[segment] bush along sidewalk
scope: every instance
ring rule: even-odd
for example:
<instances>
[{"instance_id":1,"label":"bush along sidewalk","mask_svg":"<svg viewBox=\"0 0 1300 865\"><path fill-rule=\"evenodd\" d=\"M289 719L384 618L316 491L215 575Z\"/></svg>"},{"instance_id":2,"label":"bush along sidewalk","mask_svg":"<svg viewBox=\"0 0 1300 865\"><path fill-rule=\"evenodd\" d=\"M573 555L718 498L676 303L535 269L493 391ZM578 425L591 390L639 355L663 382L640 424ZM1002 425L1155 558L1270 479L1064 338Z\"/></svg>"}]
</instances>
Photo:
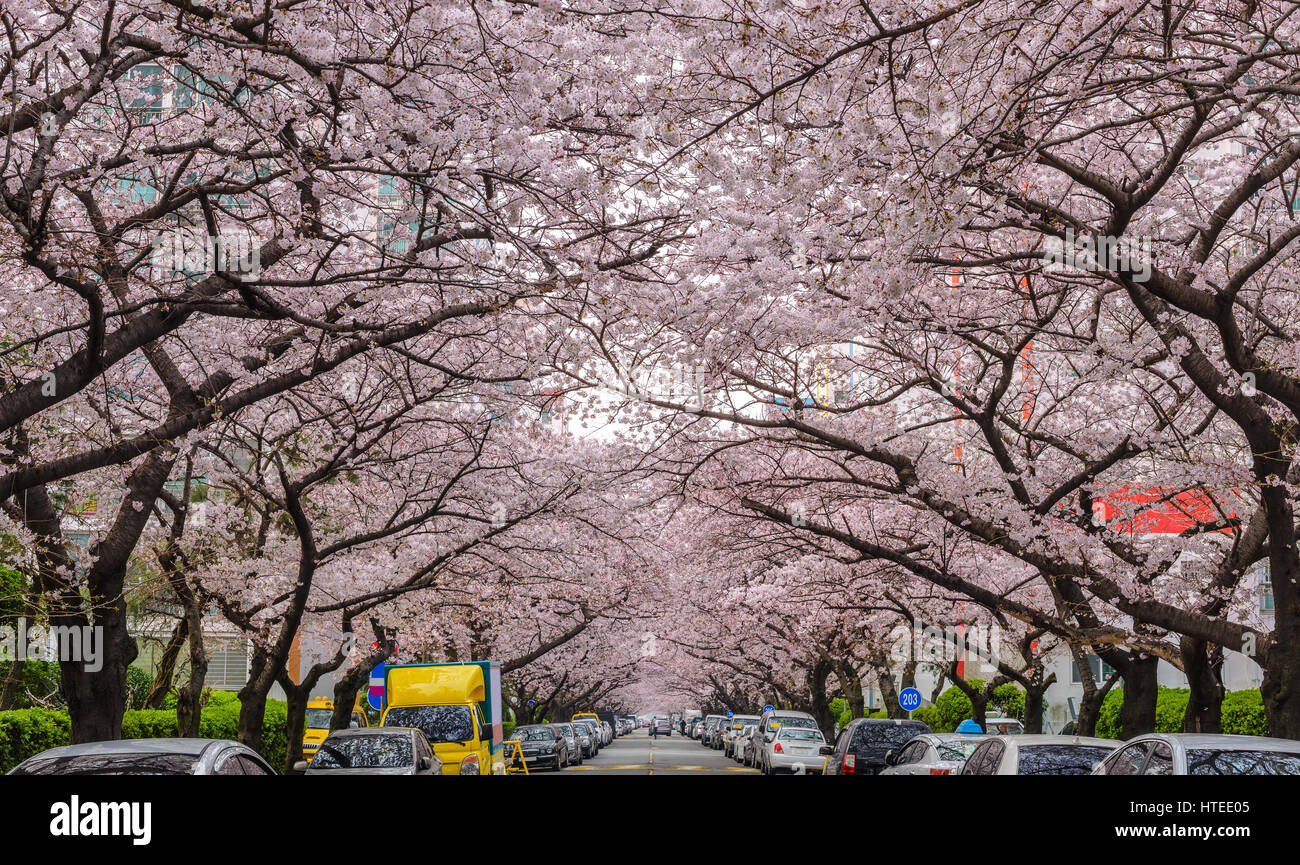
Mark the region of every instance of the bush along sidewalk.
<instances>
[{"instance_id":1,"label":"bush along sidewalk","mask_svg":"<svg viewBox=\"0 0 1300 865\"><path fill-rule=\"evenodd\" d=\"M48 749L70 744L70 718L65 710L23 709L0 713L0 773L6 772L26 759ZM123 739L174 738L177 734L177 717L174 709L156 710L128 710L123 717ZM287 711L285 702L269 700L265 711L260 754L274 767L283 766L287 747L286 721ZM201 711L200 733L203 738L237 740L240 703L234 699L223 699L220 704L210 705Z\"/></svg>"}]
</instances>

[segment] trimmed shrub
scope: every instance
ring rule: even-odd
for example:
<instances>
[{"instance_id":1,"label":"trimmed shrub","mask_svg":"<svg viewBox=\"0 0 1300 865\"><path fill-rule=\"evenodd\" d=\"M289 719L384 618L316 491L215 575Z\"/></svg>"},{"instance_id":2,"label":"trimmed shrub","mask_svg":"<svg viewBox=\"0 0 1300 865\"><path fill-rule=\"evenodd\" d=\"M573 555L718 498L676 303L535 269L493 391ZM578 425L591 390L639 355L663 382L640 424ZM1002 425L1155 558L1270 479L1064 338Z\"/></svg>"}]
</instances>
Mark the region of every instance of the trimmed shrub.
<instances>
[{"instance_id":1,"label":"trimmed shrub","mask_svg":"<svg viewBox=\"0 0 1300 865\"><path fill-rule=\"evenodd\" d=\"M937 725L940 723L940 716L936 706L924 706L917 709L912 712L912 719L924 723L931 728L931 730L938 731Z\"/></svg>"},{"instance_id":2,"label":"trimmed shrub","mask_svg":"<svg viewBox=\"0 0 1300 865\"><path fill-rule=\"evenodd\" d=\"M1224 733L1267 736L1267 723L1259 689L1231 692L1225 695L1221 709L1221 725ZM1160 687L1157 694L1155 733L1182 733L1185 712L1190 696L1189 689ZM1115 688L1108 693L1099 710L1096 731L1098 737L1116 739L1121 737L1120 715L1123 704L1123 689Z\"/></svg>"},{"instance_id":3,"label":"trimmed shrub","mask_svg":"<svg viewBox=\"0 0 1300 865\"><path fill-rule=\"evenodd\" d=\"M1226 693L1222 703L1221 724L1224 733L1244 735L1267 736L1269 732L1260 689L1252 689Z\"/></svg>"},{"instance_id":4,"label":"trimmed shrub","mask_svg":"<svg viewBox=\"0 0 1300 865\"><path fill-rule=\"evenodd\" d=\"M22 678L16 691L14 709L48 708L57 708L66 705L62 695L59 665L57 661L45 661L34 659L27 659L22 674ZM12 661L0 661L0 682L6 680L11 667Z\"/></svg>"},{"instance_id":5,"label":"trimmed shrub","mask_svg":"<svg viewBox=\"0 0 1300 865\"><path fill-rule=\"evenodd\" d=\"M50 748L68 744L70 737L70 721L67 713L59 710L23 709L0 713L0 773L6 772L27 758Z\"/></svg>"}]
</instances>

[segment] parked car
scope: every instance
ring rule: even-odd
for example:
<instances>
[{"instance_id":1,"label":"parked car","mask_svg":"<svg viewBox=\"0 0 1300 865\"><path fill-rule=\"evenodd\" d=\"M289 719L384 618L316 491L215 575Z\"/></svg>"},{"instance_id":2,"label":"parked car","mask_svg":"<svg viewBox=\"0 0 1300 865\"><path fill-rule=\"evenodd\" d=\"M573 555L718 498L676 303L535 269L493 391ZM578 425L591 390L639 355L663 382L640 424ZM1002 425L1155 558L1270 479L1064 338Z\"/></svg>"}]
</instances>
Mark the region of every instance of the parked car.
<instances>
[{"instance_id":1,"label":"parked car","mask_svg":"<svg viewBox=\"0 0 1300 865\"><path fill-rule=\"evenodd\" d=\"M700 739L701 744L707 747L713 748L713 737L719 725L725 721L725 716L716 714L712 714L705 717L702 728Z\"/></svg>"},{"instance_id":2,"label":"parked car","mask_svg":"<svg viewBox=\"0 0 1300 865\"><path fill-rule=\"evenodd\" d=\"M877 775L885 768L887 752L900 750L915 736L931 732L930 728L920 721L864 718L853 720L841 730L828 757L827 775Z\"/></svg>"},{"instance_id":3,"label":"parked car","mask_svg":"<svg viewBox=\"0 0 1300 865\"><path fill-rule=\"evenodd\" d=\"M560 770L571 761L566 738L557 725L547 724L535 724L515 728L511 738L519 741L520 755L515 755L525 763L530 771L536 768L548 768Z\"/></svg>"},{"instance_id":4,"label":"parked car","mask_svg":"<svg viewBox=\"0 0 1300 865\"><path fill-rule=\"evenodd\" d=\"M822 774L826 760L821 750L826 746L826 741L820 729L783 725L774 730L773 738L760 744L763 754L763 773L769 775L785 773L806 774Z\"/></svg>"},{"instance_id":5,"label":"parked car","mask_svg":"<svg viewBox=\"0 0 1300 865\"><path fill-rule=\"evenodd\" d=\"M1128 740L1094 768L1093 775L1300 775L1300 741L1275 738L1220 734L1147 734Z\"/></svg>"},{"instance_id":6,"label":"parked car","mask_svg":"<svg viewBox=\"0 0 1300 865\"><path fill-rule=\"evenodd\" d=\"M699 716L691 716L686 718L684 735L689 738L696 739L696 730L699 723L703 718Z\"/></svg>"},{"instance_id":7,"label":"parked car","mask_svg":"<svg viewBox=\"0 0 1300 865\"><path fill-rule=\"evenodd\" d=\"M106 741L57 747L34 755L12 769L8 775L272 775L278 774L258 753L235 741L195 738L161 738Z\"/></svg>"},{"instance_id":8,"label":"parked car","mask_svg":"<svg viewBox=\"0 0 1300 865\"><path fill-rule=\"evenodd\" d=\"M732 747L733 760L745 766L753 765L753 749L757 724L747 724L737 736Z\"/></svg>"},{"instance_id":9,"label":"parked car","mask_svg":"<svg viewBox=\"0 0 1300 865\"><path fill-rule=\"evenodd\" d=\"M766 773L765 760L766 749L765 743L770 742L776 730L783 726L810 729L819 729L813 716L809 713L790 710L772 710L763 714L758 722L752 751L755 767Z\"/></svg>"},{"instance_id":10,"label":"parked car","mask_svg":"<svg viewBox=\"0 0 1300 865\"><path fill-rule=\"evenodd\" d=\"M597 753L597 744L592 730L590 726L586 724L578 722L572 722L572 726L578 739L581 758L585 759L595 757Z\"/></svg>"},{"instance_id":11,"label":"parked car","mask_svg":"<svg viewBox=\"0 0 1300 865\"><path fill-rule=\"evenodd\" d=\"M1089 775L1096 765L1110 755L1121 743L1114 740L1072 736L1030 734L1015 736L988 736L968 757L960 773L965 775Z\"/></svg>"},{"instance_id":12,"label":"parked car","mask_svg":"<svg viewBox=\"0 0 1300 865\"><path fill-rule=\"evenodd\" d=\"M377 727L334 731L322 742L309 766L305 761L295 764L295 769L309 775L442 775L442 761L438 758L421 730L407 727Z\"/></svg>"},{"instance_id":13,"label":"parked car","mask_svg":"<svg viewBox=\"0 0 1300 865\"><path fill-rule=\"evenodd\" d=\"M885 755L886 767L877 774L883 775L954 775L959 773L967 758L983 740L983 736L974 736L955 733L923 733L916 736L899 749L892 749Z\"/></svg>"},{"instance_id":14,"label":"parked car","mask_svg":"<svg viewBox=\"0 0 1300 865\"><path fill-rule=\"evenodd\" d=\"M559 734L565 738L569 761L569 765L581 765L584 761L584 755L578 733L573 724L568 722L553 724Z\"/></svg>"},{"instance_id":15,"label":"parked car","mask_svg":"<svg viewBox=\"0 0 1300 865\"><path fill-rule=\"evenodd\" d=\"M731 757L735 740L747 725L755 724L759 721L759 716L747 715L735 715L722 724L720 737L722 750L724 751L724 756Z\"/></svg>"},{"instance_id":16,"label":"parked car","mask_svg":"<svg viewBox=\"0 0 1300 865\"><path fill-rule=\"evenodd\" d=\"M600 723L603 739L603 743L607 745L611 744L615 736L613 729L609 723L603 721Z\"/></svg>"},{"instance_id":17,"label":"parked car","mask_svg":"<svg viewBox=\"0 0 1300 865\"><path fill-rule=\"evenodd\" d=\"M1019 720L1012 718L985 718L985 732L989 735L1018 735L1025 733L1023 725Z\"/></svg>"},{"instance_id":18,"label":"parked car","mask_svg":"<svg viewBox=\"0 0 1300 865\"><path fill-rule=\"evenodd\" d=\"M656 715L653 720L654 730L656 735L671 736L672 729L671 720L668 716L662 716Z\"/></svg>"}]
</instances>

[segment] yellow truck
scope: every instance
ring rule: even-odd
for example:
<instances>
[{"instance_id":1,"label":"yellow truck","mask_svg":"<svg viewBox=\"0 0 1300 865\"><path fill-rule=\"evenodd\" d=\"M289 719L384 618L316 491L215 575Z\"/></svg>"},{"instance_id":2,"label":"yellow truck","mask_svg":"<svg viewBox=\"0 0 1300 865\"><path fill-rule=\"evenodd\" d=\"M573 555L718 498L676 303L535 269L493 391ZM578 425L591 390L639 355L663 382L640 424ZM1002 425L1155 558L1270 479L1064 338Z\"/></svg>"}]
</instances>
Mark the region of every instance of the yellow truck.
<instances>
[{"instance_id":1,"label":"yellow truck","mask_svg":"<svg viewBox=\"0 0 1300 865\"><path fill-rule=\"evenodd\" d=\"M335 703L324 696L310 699L307 705L303 749L304 758L309 764L324 740L328 737ZM360 695L354 705L350 724L355 727L368 727L367 717L360 707Z\"/></svg>"},{"instance_id":2,"label":"yellow truck","mask_svg":"<svg viewBox=\"0 0 1300 865\"><path fill-rule=\"evenodd\" d=\"M443 765L443 774L504 774L501 675L499 660L459 663L390 665L385 670L383 726L415 727L423 731Z\"/></svg>"}]
</instances>

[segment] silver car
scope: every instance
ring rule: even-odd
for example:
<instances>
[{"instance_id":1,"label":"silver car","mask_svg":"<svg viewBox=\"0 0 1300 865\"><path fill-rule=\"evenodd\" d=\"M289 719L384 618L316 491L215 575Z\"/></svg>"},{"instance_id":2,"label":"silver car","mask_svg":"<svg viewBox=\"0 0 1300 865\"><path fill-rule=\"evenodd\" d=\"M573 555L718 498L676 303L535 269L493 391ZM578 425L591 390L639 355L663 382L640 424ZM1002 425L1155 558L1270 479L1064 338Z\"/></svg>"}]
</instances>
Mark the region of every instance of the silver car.
<instances>
[{"instance_id":1,"label":"silver car","mask_svg":"<svg viewBox=\"0 0 1300 865\"><path fill-rule=\"evenodd\" d=\"M753 751L754 735L757 729L757 724L746 724L736 736L732 744L732 756L735 761L746 766L752 765L753 759Z\"/></svg>"},{"instance_id":2,"label":"silver car","mask_svg":"<svg viewBox=\"0 0 1300 865\"><path fill-rule=\"evenodd\" d=\"M772 739L761 744L764 754L763 762L765 774L793 773L798 774L822 774L825 764L825 757L821 752L823 747L827 745L825 738L819 729L784 725L774 730Z\"/></svg>"},{"instance_id":3,"label":"silver car","mask_svg":"<svg viewBox=\"0 0 1300 865\"><path fill-rule=\"evenodd\" d=\"M568 747L570 765L581 765L584 761L584 750L577 731L572 723L557 723L553 725L565 740Z\"/></svg>"},{"instance_id":4,"label":"silver car","mask_svg":"<svg viewBox=\"0 0 1300 865\"><path fill-rule=\"evenodd\" d=\"M917 735L900 748L886 753L886 767L878 774L883 775L952 775L959 774L966 760L983 740L983 736L952 733L932 733Z\"/></svg>"},{"instance_id":5,"label":"silver car","mask_svg":"<svg viewBox=\"0 0 1300 865\"><path fill-rule=\"evenodd\" d=\"M1114 740L1072 736L1029 734L1031 735L987 736L967 759L959 774L966 775L1089 775L1096 765L1110 755L1121 743Z\"/></svg>"},{"instance_id":6,"label":"silver car","mask_svg":"<svg viewBox=\"0 0 1300 865\"><path fill-rule=\"evenodd\" d=\"M429 776L442 774L442 762L434 753L423 732L419 729L406 727L375 727L333 731L322 743L310 765L302 761L294 767L309 776L320 775L407 775Z\"/></svg>"},{"instance_id":7,"label":"silver car","mask_svg":"<svg viewBox=\"0 0 1300 865\"><path fill-rule=\"evenodd\" d=\"M235 741L194 738L161 738L94 742L53 748L32 756L11 770L8 775L273 775L277 774L257 752Z\"/></svg>"},{"instance_id":8,"label":"silver car","mask_svg":"<svg viewBox=\"0 0 1300 865\"><path fill-rule=\"evenodd\" d=\"M1145 734L1124 742L1108 757L1096 766L1091 774L1104 775L1300 775L1300 741L1286 739L1222 734Z\"/></svg>"}]
</instances>

